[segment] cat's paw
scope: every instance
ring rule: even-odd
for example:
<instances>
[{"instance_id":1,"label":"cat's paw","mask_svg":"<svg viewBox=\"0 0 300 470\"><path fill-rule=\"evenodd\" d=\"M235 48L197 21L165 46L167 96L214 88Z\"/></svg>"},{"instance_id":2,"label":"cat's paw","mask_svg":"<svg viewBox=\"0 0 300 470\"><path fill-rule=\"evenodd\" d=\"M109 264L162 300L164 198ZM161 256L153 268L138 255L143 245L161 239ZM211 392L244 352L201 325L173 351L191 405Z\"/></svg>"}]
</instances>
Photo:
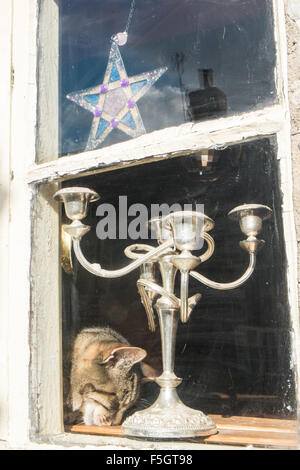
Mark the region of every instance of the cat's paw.
<instances>
[{"instance_id":1,"label":"cat's paw","mask_svg":"<svg viewBox=\"0 0 300 470\"><path fill-rule=\"evenodd\" d=\"M110 426L112 423L112 418L108 411L103 406L99 405L98 405L94 407L93 418L93 424L97 426Z\"/></svg>"},{"instance_id":2,"label":"cat's paw","mask_svg":"<svg viewBox=\"0 0 300 470\"><path fill-rule=\"evenodd\" d=\"M104 416L97 416L95 420L94 425L101 426L111 426L112 424L112 419L108 417Z\"/></svg>"}]
</instances>

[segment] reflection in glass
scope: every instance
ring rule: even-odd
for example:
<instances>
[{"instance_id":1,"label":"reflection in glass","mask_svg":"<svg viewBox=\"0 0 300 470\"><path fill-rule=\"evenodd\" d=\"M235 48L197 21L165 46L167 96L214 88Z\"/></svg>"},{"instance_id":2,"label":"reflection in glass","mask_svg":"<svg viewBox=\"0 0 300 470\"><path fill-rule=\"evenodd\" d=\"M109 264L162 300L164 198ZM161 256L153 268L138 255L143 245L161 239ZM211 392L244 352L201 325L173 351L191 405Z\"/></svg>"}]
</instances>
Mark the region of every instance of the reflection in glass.
<instances>
[{"instance_id":1,"label":"reflection in glass","mask_svg":"<svg viewBox=\"0 0 300 470\"><path fill-rule=\"evenodd\" d=\"M88 186L101 194L101 202L112 204L116 209L118 221L119 196L126 195L128 207L136 203L145 204L150 214L151 204L204 204L204 212L216 222L212 233L216 248L213 257L201 266L202 275L220 282L229 282L239 277L248 263L247 253L239 247L240 231L227 217L228 211L243 203L253 204L258 201L272 208L273 216L263 228L262 238L269 241L258 255L256 271L246 284L232 291L217 291L205 286L201 287L202 298L194 310L188 323L179 325L176 350L176 375L185 378L177 391L187 405L211 414L287 418L295 418L295 392L294 371L291 365L291 330L286 273L286 260L281 210L281 197L275 139L264 139L215 151L216 158L211 166L204 168L195 156L186 156L68 181L65 186ZM161 367L161 350L159 330L149 333L147 318L136 287L138 271L120 279L100 279L86 272L74 258L73 276L63 273L63 347L65 387L67 391L70 366L70 352L74 338L83 327L109 326L124 336L132 345L146 348L148 365L158 371ZM91 262L101 262L102 268L115 269L129 264L123 250L133 242L129 239L97 240L96 229L99 219L96 203L90 207L86 223L93 228L84 238L82 249ZM157 385L148 383L143 386L140 398L129 412L149 406L156 399ZM190 278L190 296L199 293L199 282ZM180 292L180 281L176 278L176 294ZM138 243L149 243L150 240L138 240ZM127 225L133 220L128 216Z\"/></svg>"},{"instance_id":2,"label":"reflection in glass","mask_svg":"<svg viewBox=\"0 0 300 470\"><path fill-rule=\"evenodd\" d=\"M187 121L204 119L253 110L274 103L276 99L274 75L275 57L271 0L225 0L218 2L207 0L142 0L137 2L128 33L128 42L119 48L129 78L152 70L168 67L166 71L144 96L139 100L138 107L146 132L179 125ZM68 94L103 84L111 45L111 36L125 29L130 6L130 0L66 0L59 2L60 14L60 103L61 155L85 150L94 114L67 99ZM116 127L99 146L106 146L132 138Z\"/></svg>"},{"instance_id":3,"label":"reflection in glass","mask_svg":"<svg viewBox=\"0 0 300 470\"><path fill-rule=\"evenodd\" d=\"M188 101L188 112L191 120L196 121L213 117L215 118L225 116L227 112L227 99L225 94L218 88L213 85L213 69L204 69L203 71L199 70L199 78L201 77L200 73L202 72L203 76L203 88L189 92L186 98Z\"/></svg>"}]
</instances>

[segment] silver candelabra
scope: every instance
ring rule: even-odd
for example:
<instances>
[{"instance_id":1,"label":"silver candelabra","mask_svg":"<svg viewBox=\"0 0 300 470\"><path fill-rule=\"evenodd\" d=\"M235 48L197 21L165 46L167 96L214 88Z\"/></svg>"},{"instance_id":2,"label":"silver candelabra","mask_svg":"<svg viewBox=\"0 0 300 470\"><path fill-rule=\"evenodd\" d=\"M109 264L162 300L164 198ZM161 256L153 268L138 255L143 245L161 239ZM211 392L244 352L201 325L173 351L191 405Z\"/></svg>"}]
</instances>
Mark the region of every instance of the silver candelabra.
<instances>
[{"instance_id":1,"label":"silver candelabra","mask_svg":"<svg viewBox=\"0 0 300 470\"><path fill-rule=\"evenodd\" d=\"M154 404L145 410L136 412L125 420L122 426L125 434L129 436L149 438L191 438L199 436L207 436L217 432L216 424L201 411L190 408L183 404L175 388L183 381L174 374L176 332L179 319L184 323L188 321L194 307L201 298L201 293L188 298L189 275L212 289L226 290L237 288L246 282L254 271L257 251L263 246L264 242L256 237L261 230L263 220L270 217L272 211L269 207L258 204L245 204L237 207L229 212L228 217L239 222L241 230L247 237L239 245L249 253L249 265L243 275L235 282L221 283L210 280L193 269L210 258L214 252L214 240L208 232L214 227L214 221L202 213L191 211L174 212L166 216L152 219L148 222L150 228L156 232L158 247L148 245L134 244L125 249L126 256L132 260L126 267L112 271L103 269L100 264L90 264L82 252L80 244L82 238L91 228L80 221L87 216L88 203L100 199L96 192L87 188L72 187L63 189L55 193L54 198L64 203L66 215L73 223L64 226L64 230L72 237L74 252L80 264L89 272L99 277L110 278L119 278L140 267L140 276L137 285L147 316L150 330L155 331L155 309L158 315L161 335L163 372L155 381L160 387L160 393ZM175 295L174 290L176 273L180 271L180 299ZM191 252L199 249L199 241L206 244L206 251L199 256L194 256ZM160 270L162 285L158 284L155 268L157 264Z\"/></svg>"}]
</instances>

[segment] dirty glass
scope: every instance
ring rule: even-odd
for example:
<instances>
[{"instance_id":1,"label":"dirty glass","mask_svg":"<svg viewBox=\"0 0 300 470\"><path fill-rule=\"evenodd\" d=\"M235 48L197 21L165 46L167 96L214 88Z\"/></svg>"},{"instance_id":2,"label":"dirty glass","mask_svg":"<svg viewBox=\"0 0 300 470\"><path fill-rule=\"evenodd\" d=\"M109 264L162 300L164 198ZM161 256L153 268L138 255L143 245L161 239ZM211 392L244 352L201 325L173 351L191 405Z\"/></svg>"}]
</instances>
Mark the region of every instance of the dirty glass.
<instances>
[{"instance_id":1,"label":"dirty glass","mask_svg":"<svg viewBox=\"0 0 300 470\"><path fill-rule=\"evenodd\" d=\"M275 82L274 78L275 54L271 0L135 0L63 0L59 2L60 14L60 151L62 155L103 147L135 137L142 134L192 121L196 122L258 109L276 102ZM126 29L128 33L127 43L118 47L110 57L111 38ZM77 95L84 90L89 90L89 94ZM108 63L113 66L106 75ZM116 67L116 57L119 61Z\"/></svg>"},{"instance_id":2,"label":"dirty glass","mask_svg":"<svg viewBox=\"0 0 300 470\"><path fill-rule=\"evenodd\" d=\"M88 215L84 222L91 226L91 230L82 240L82 249L88 260L107 269L116 269L128 264L130 260L124 254L124 249L133 243L156 243L150 240L112 239L98 240L97 225L101 219L97 207L102 203L108 203L115 207L118 220L120 196L127 196L128 209L132 204L143 203L150 211L151 205L166 203L170 206L175 203L183 204L204 204L204 212L215 221L215 228L210 232L214 239L216 248L213 257L195 269L207 277L219 282L228 282L239 278L248 265L248 254L238 245L245 237L237 224L226 216L232 208L244 203L258 203L268 205L273 211L272 217L266 222L259 237L265 240L265 246L258 254L256 268L251 278L242 286L234 290L222 291L211 289L190 278L190 295L201 293L202 297L192 314L187 324L179 323L176 346L175 373L184 380L178 388L178 394L186 405L210 414L282 418L295 418L294 372L291 359L291 333L286 272L287 267L283 231L281 208L282 203L275 138L267 138L215 151L204 164L199 155L191 155L68 181L64 186L84 186L96 190L102 199L90 205ZM147 352L146 362L156 371L161 371L161 348L159 327L154 333L149 331L145 312L138 293L136 283L139 277L139 269L119 279L98 278L84 270L73 255L73 268L71 272L63 272L63 345L65 392L68 392L70 372L70 354L75 336L85 327L108 326L124 336L132 345L145 348ZM158 385L151 382L142 385L140 397L127 414L152 405L158 394ZM176 295L180 295L179 278L176 282ZM128 214L128 224L135 218Z\"/></svg>"}]
</instances>

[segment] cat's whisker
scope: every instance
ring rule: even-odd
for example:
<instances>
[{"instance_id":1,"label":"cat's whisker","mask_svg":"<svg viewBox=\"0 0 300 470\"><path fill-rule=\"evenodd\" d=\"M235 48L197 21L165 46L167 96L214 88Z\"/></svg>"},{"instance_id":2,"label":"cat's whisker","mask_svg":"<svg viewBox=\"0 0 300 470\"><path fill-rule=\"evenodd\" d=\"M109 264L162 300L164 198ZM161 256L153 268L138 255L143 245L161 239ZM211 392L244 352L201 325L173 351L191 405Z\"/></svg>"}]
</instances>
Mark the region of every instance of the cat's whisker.
<instances>
[{"instance_id":1,"label":"cat's whisker","mask_svg":"<svg viewBox=\"0 0 300 470\"><path fill-rule=\"evenodd\" d=\"M147 400L142 398L143 399L141 399L137 402L136 407L140 409L148 408L152 403Z\"/></svg>"},{"instance_id":2,"label":"cat's whisker","mask_svg":"<svg viewBox=\"0 0 300 470\"><path fill-rule=\"evenodd\" d=\"M141 398L140 401L141 403L145 403L150 405L150 403L147 399L143 398Z\"/></svg>"}]
</instances>

